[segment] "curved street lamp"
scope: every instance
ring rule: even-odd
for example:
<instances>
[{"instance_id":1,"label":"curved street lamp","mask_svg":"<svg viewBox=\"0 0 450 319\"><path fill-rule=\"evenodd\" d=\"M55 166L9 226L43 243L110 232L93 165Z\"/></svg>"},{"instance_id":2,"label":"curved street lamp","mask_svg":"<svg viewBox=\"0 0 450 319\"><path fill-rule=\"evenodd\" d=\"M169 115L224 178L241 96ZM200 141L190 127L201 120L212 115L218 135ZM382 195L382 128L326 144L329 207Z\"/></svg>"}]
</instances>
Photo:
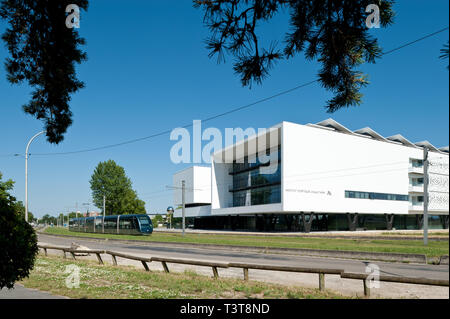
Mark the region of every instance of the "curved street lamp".
<instances>
[{"instance_id":1,"label":"curved street lamp","mask_svg":"<svg viewBox=\"0 0 450 319\"><path fill-rule=\"evenodd\" d=\"M26 147L25 158L25 221L28 222L28 150L31 143L36 137L45 133L45 131L41 131L32 137L29 141Z\"/></svg>"}]
</instances>

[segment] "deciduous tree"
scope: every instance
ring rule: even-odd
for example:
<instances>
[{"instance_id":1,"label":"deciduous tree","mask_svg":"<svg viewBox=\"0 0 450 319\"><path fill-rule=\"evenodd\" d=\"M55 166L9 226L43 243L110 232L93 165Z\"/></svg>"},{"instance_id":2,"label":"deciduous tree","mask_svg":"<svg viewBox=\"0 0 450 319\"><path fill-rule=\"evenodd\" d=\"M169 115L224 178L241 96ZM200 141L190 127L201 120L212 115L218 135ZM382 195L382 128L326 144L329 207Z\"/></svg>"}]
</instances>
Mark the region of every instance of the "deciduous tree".
<instances>
[{"instance_id":1,"label":"deciduous tree","mask_svg":"<svg viewBox=\"0 0 450 319\"><path fill-rule=\"evenodd\" d=\"M90 183L92 192L93 202L97 208L103 208L103 196L106 196L106 207L105 214L107 215L120 214L145 214L145 202L139 199L138 198L136 193L132 188L131 180L126 176L124 168L118 165L112 159L104 162L100 162L95 169L90 181Z\"/></svg>"}]
</instances>

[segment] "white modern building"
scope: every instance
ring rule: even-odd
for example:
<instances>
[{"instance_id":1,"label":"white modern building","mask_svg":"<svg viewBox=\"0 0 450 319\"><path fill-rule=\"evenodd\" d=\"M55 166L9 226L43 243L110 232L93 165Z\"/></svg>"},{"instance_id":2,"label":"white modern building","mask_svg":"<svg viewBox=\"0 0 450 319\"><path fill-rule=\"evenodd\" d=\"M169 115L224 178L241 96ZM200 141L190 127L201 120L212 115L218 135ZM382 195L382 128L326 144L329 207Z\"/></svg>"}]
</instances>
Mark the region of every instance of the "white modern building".
<instances>
[{"instance_id":1,"label":"white modern building","mask_svg":"<svg viewBox=\"0 0 450 319\"><path fill-rule=\"evenodd\" d=\"M254 135L213 154L210 168L195 166L175 174L173 178L175 188L174 201L176 207L181 205L181 180L186 183L185 211L189 221L195 228L306 231L317 230L395 229L420 229L423 223L424 193L424 148L428 149L428 188L430 228L448 228L449 208L449 147L438 148L426 141L413 143L399 134L385 138L369 127L352 131L331 119L319 123L302 125L289 122L283 122L260 134ZM177 209L174 217L181 217L181 209Z\"/></svg>"}]
</instances>

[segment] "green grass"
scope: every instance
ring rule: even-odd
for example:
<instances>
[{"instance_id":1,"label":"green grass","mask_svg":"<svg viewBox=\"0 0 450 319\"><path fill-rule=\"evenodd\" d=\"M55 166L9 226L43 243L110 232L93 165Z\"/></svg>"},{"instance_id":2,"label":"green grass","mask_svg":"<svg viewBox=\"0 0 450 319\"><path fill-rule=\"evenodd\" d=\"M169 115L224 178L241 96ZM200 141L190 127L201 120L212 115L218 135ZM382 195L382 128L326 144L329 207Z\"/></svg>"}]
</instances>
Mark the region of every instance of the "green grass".
<instances>
[{"instance_id":1,"label":"green grass","mask_svg":"<svg viewBox=\"0 0 450 319\"><path fill-rule=\"evenodd\" d=\"M61 257L46 257L39 255L36 261L35 266L28 278L20 282L26 287L49 292L56 295L66 296L72 298L85 298L94 299L98 298L111 299L162 299L173 298L194 299L202 298L206 299L213 298L298 298L302 299L309 298L317 299L322 298L345 298L341 295L330 291L321 291L317 289L286 286L252 281L244 282L244 280L224 278L216 279L201 275L189 270L182 273L167 273L156 271L148 272L133 267L98 265L92 261L66 260ZM80 269L80 284L78 288L67 288L66 279L69 274L65 272L66 266L76 264Z\"/></svg>"},{"instance_id":2,"label":"green grass","mask_svg":"<svg viewBox=\"0 0 450 319\"><path fill-rule=\"evenodd\" d=\"M416 232L385 232L381 233L381 235L386 236L409 236L422 237L423 235L423 231L418 231ZM438 231L428 232L428 236L432 238L435 237L449 237L449 232Z\"/></svg>"},{"instance_id":3,"label":"green grass","mask_svg":"<svg viewBox=\"0 0 450 319\"><path fill-rule=\"evenodd\" d=\"M424 254L428 257L436 257L449 254L449 243L446 241L429 241L428 246L424 246L421 240L350 239L340 239L301 237L263 236L239 235L186 234L184 238L179 234L159 233L155 232L149 236L139 236L83 233L71 232L63 228L51 227L44 231L49 234L55 234L85 237L105 238L113 238L125 240L137 240L154 242L208 244L250 246L255 246L263 248L269 247L280 248L301 248L331 250L354 251L398 253L405 253Z\"/></svg>"}]
</instances>

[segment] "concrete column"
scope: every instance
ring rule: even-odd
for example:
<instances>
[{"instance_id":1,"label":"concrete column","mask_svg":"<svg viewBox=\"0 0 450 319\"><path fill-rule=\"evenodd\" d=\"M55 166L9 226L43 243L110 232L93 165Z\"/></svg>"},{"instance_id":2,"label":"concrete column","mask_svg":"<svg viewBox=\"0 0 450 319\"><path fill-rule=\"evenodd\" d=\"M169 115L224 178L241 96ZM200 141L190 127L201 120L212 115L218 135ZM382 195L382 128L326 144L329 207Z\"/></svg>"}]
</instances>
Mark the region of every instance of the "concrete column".
<instances>
[{"instance_id":1,"label":"concrete column","mask_svg":"<svg viewBox=\"0 0 450 319\"><path fill-rule=\"evenodd\" d=\"M364 228L365 224L366 217L364 214L360 216L358 216L358 223L360 223L363 227L365 230L365 226Z\"/></svg>"},{"instance_id":2,"label":"concrete column","mask_svg":"<svg viewBox=\"0 0 450 319\"><path fill-rule=\"evenodd\" d=\"M442 225L444 229L448 229L449 227L449 215L442 215L444 216L440 216L440 218Z\"/></svg>"},{"instance_id":3,"label":"concrete column","mask_svg":"<svg viewBox=\"0 0 450 319\"><path fill-rule=\"evenodd\" d=\"M285 216L284 214L287 228L287 231L292 231L293 217L292 215L286 214Z\"/></svg>"},{"instance_id":4,"label":"concrete column","mask_svg":"<svg viewBox=\"0 0 450 319\"><path fill-rule=\"evenodd\" d=\"M423 215L418 214L417 216L416 214L417 226L418 224L418 229L422 229L423 227Z\"/></svg>"},{"instance_id":5,"label":"concrete column","mask_svg":"<svg viewBox=\"0 0 450 319\"><path fill-rule=\"evenodd\" d=\"M276 215L272 214L271 213L270 220L270 230L273 231L275 230L275 226L277 218Z\"/></svg>"},{"instance_id":6,"label":"concrete column","mask_svg":"<svg viewBox=\"0 0 450 319\"><path fill-rule=\"evenodd\" d=\"M308 222L306 219L306 214L303 212L302 211L301 215L303 223L303 230L305 233L309 233L311 231L311 227L314 216L314 213L311 213L310 212Z\"/></svg>"},{"instance_id":7,"label":"concrete column","mask_svg":"<svg viewBox=\"0 0 450 319\"><path fill-rule=\"evenodd\" d=\"M392 230L394 218L394 214L385 214L386 224L386 229L388 230Z\"/></svg>"},{"instance_id":8,"label":"concrete column","mask_svg":"<svg viewBox=\"0 0 450 319\"><path fill-rule=\"evenodd\" d=\"M358 223L358 215L357 213L353 214L347 213L348 224L349 226L349 231L355 231L357 227Z\"/></svg>"},{"instance_id":9,"label":"concrete column","mask_svg":"<svg viewBox=\"0 0 450 319\"><path fill-rule=\"evenodd\" d=\"M231 228L233 231L236 230L237 226L237 218L239 217L235 216L231 216Z\"/></svg>"}]
</instances>

